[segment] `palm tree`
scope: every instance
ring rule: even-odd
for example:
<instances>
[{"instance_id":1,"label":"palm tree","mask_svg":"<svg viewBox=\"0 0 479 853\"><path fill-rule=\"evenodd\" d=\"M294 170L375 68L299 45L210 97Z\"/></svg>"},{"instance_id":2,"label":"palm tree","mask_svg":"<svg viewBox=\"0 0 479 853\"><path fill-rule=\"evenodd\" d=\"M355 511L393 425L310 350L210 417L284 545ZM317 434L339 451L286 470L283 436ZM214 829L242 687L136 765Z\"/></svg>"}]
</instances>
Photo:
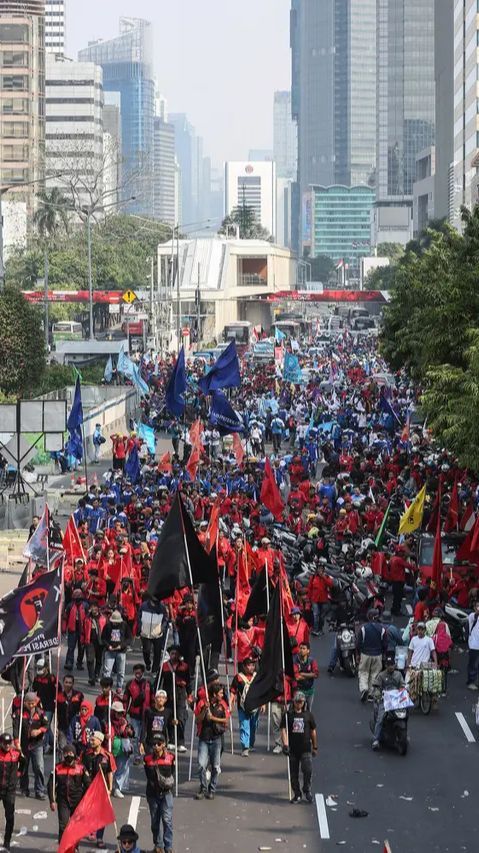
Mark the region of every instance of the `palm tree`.
<instances>
[{"instance_id":1,"label":"palm tree","mask_svg":"<svg viewBox=\"0 0 479 853\"><path fill-rule=\"evenodd\" d=\"M69 207L69 203L59 188L55 187L50 190L46 190L42 191L37 194L40 204L34 216L34 222L41 237L54 238L62 227L68 233L69 224L68 213Z\"/></svg>"}]
</instances>

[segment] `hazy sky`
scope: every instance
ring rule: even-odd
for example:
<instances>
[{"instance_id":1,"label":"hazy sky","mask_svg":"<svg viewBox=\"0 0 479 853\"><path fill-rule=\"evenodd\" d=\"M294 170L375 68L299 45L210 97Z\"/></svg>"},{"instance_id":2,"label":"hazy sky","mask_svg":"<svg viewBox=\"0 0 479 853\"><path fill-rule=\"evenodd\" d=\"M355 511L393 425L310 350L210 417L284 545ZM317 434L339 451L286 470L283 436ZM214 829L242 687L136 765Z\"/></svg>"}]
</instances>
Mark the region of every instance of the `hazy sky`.
<instances>
[{"instance_id":1,"label":"hazy sky","mask_svg":"<svg viewBox=\"0 0 479 853\"><path fill-rule=\"evenodd\" d=\"M289 15L291 0L168 0L67 0L67 53L75 59L78 50L97 38L107 39L118 34L118 18L122 15L148 18L154 23L156 73L170 112L186 112L199 133L205 140L205 153L211 154L216 165L227 159L246 159L249 148L272 148L272 111L274 90L290 88Z\"/></svg>"}]
</instances>

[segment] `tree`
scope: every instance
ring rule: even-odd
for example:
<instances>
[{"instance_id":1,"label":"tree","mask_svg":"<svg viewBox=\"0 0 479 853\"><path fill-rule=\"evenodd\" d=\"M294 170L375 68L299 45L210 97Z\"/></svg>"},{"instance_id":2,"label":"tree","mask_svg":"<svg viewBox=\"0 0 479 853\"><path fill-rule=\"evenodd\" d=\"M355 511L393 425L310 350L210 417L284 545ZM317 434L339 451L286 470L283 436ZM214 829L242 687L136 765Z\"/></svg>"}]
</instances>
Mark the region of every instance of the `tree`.
<instances>
[{"instance_id":1,"label":"tree","mask_svg":"<svg viewBox=\"0 0 479 853\"><path fill-rule=\"evenodd\" d=\"M405 250L404 246L400 243L388 242L384 242L377 245L377 257L387 257L390 261L393 264L397 263L404 254Z\"/></svg>"},{"instance_id":2,"label":"tree","mask_svg":"<svg viewBox=\"0 0 479 853\"><path fill-rule=\"evenodd\" d=\"M19 396L28 393L44 375L46 363L40 315L36 307L30 305L18 291L7 287L0 296L0 392L6 395L14 394Z\"/></svg>"},{"instance_id":3,"label":"tree","mask_svg":"<svg viewBox=\"0 0 479 853\"><path fill-rule=\"evenodd\" d=\"M320 282L327 284L331 278L335 277L335 264L332 258L326 255L319 255L316 257L311 257L305 254L304 259L311 264L311 279L316 282Z\"/></svg>"},{"instance_id":4,"label":"tree","mask_svg":"<svg viewBox=\"0 0 479 853\"><path fill-rule=\"evenodd\" d=\"M39 202L39 206L34 216L34 223L41 238L55 238L62 228L67 233L69 228L68 209L68 202L58 187L54 187L50 190L45 190L37 194Z\"/></svg>"},{"instance_id":5,"label":"tree","mask_svg":"<svg viewBox=\"0 0 479 853\"><path fill-rule=\"evenodd\" d=\"M226 234L229 229L238 226L239 230L240 239L259 239L271 241L271 235L257 220L254 209L245 205L235 207L232 211L223 221L218 233L221 234Z\"/></svg>"}]
</instances>

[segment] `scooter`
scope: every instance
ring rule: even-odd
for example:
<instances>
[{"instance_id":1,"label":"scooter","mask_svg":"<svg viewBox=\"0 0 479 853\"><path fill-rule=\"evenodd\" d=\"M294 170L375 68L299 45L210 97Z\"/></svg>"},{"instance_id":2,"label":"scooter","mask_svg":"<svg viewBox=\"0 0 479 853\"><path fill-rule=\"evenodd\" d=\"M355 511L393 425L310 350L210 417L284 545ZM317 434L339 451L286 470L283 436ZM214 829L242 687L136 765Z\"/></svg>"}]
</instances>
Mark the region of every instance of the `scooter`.
<instances>
[{"instance_id":1,"label":"scooter","mask_svg":"<svg viewBox=\"0 0 479 853\"><path fill-rule=\"evenodd\" d=\"M397 750L401 756L405 756L408 749L408 738L407 734L409 713L408 709L400 709L386 712L384 716L381 734L379 742L381 746ZM374 709L374 715L370 723L371 732L374 734L377 715L377 705L375 702Z\"/></svg>"},{"instance_id":2,"label":"scooter","mask_svg":"<svg viewBox=\"0 0 479 853\"><path fill-rule=\"evenodd\" d=\"M454 604L449 602L444 605L445 620L447 623L451 633L451 637L454 643L467 643L468 612Z\"/></svg>"},{"instance_id":3,"label":"scooter","mask_svg":"<svg viewBox=\"0 0 479 853\"><path fill-rule=\"evenodd\" d=\"M356 641L354 629L349 624L342 623L337 630L336 642L338 653L338 661L342 670L350 677L355 677L357 673L356 648Z\"/></svg>"}]
</instances>

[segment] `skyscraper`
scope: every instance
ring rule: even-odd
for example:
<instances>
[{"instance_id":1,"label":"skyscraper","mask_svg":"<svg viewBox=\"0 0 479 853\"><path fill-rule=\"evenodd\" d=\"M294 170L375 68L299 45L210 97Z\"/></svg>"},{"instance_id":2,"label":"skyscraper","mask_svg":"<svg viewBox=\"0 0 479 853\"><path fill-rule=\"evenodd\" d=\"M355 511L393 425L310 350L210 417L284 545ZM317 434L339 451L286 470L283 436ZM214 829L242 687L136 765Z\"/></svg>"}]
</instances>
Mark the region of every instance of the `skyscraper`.
<instances>
[{"instance_id":1,"label":"skyscraper","mask_svg":"<svg viewBox=\"0 0 479 853\"><path fill-rule=\"evenodd\" d=\"M111 204L112 198L103 199L104 168L103 131L103 101L102 68L90 62L73 62L59 55L46 55L46 124L45 145L47 186L59 188L76 209L96 203Z\"/></svg>"},{"instance_id":2,"label":"skyscraper","mask_svg":"<svg viewBox=\"0 0 479 853\"><path fill-rule=\"evenodd\" d=\"M102 67L104 92L119 92L122 134L122 198L126 200L135 197L123 207L130 212L153 215L154 203L153 182L155 87L153 72L152 23L142 19L132 18L120 18L120 35L108 41L94 42L78 53L80 61L90 61Z\"/></svg>"},{"instance_id":3,"label":"skyscraper","mask_svg":"<svg viewBox=\"0 0 479 853\"><path fill-rule=\"evenodd\" d=\"M16 230L25 232L27 222L31 223L31 218L35 208L35 195L41 187L43 176L43 156L45 125L45 62L44 39L44 0L0 0L0 44L3 68L0 80L0 96L2 107L2 119L0 123L0 183L3 189L2 196L8 191L3 203L3 214L9 219L9 207L15 207L15 216L21 212L22 225Z\"/></svg>"},{"instance_id":4,"label":"skyscraper","mask_svg":"<svg viewBox=\"0 0 479 853\"><path fill-rule=\"evenodd\" d=\"M273 158L276 164L277 177L295 180L297 172L297 126L292 117L291 91L276 91L274 97L273 120L274 124L273 133Z\"/></svg>"},{"instance_id":5,"label":"skyscraper","mask_svg":"<svg viewBox=\"0 0 479 853\"><path fill-rule=\"evenodd\" d=\"M376 241L381 242L389 234L394 233L394 239L407 242L411 235L412 188L415 177L417 153L434 144L435 134L434 30L434 0L378 0L377 75L378 79L377 144L377 174L375 220Z\"/></svg>"},{"instance_id":6,"label":"skyscraper","mask_svg":"<svg viewBox=\"0 0 479 853\"><path fill-rule=\"evenodd\" d=\"M64 55L65 47L65 0L46 0L45 5L45 48L47 53L52 53L58 55Z\"/></svg>"},{"instance_id":7,"label":"skyscraper","mask_svg":"<svg viewBox=\"0 0 479 853\"><path fill-rule=\"evenodd\" d=\"M454 92L453 96L454 112L454 190L452 212L452 220L455 225L460 226L460 209L462 205L472 208L479 200L478 190L479 146L479 123L477 91L479 66L478 60L479 29L477 0L454 0L453 42L454 46Z\"/></svg>"},{"instance_id":8,"label":"skyscraper","mask_svg":"<svg viewBox=\"0 0 479 853\"><path fill-rule=\"evenodd\" d=\"M436 0L435 5L435 97L436 101L435 134L434 217L439 219L452 217L453 198L450 188L454 157L454 60L454 0Z\"/></svg>"},{"instance_id":9,"label":"skyscraper","mask_svg":"<svg viewBox=\"0 0 479 853\"><path fill-rule=\"evenodd\" d=\"M309 186L314 185L328 186L338 184L349 186L374 183L376 155L376 0L292 0L291 22L292 74L292 114L298 125L298 189L293 219L299 220L298 208L304 198L310 198Z\"/></svg>"},{"instance_id":10,"label":"skyscraper","mask_svg":"<svg viewBox=\"0 0 479 853\"><path fill-rule=\"evenodd\" d=\"M154 203L154 215L156 219L172 226L176 225L175 214L175 127L160 117L155 117L155 124Z\"/></svg>"}]
</instances>

